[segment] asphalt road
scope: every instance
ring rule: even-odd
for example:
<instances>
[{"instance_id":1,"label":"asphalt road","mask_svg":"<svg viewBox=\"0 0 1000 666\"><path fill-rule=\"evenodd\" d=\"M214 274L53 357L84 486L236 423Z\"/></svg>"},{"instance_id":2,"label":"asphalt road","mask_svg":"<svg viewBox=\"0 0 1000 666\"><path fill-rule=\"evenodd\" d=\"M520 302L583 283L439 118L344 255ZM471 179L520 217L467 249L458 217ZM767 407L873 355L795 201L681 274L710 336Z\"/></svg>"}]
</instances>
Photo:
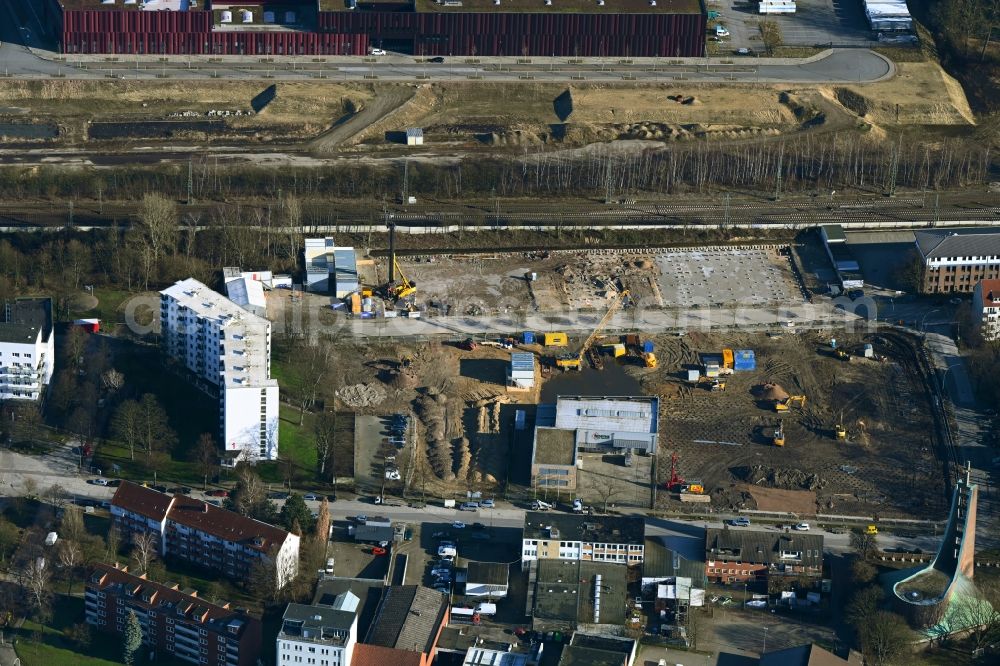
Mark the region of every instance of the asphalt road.
<instances>
[{"instance_id":1,"label":"asphalt road","mask_svg":"<svg viewBox=\"0 0 1000 666\"><path fill-rule=\"evenodd\" d=\"M43 456L33 456L0 449L0 498L18 496L24 492L26 480L30 478L41 496L54 485L61 486L65 497L87 498L99 501L110 500L116 489L89 483L96 475L77 472L77 457L70 452L74 443L70 442ZM370 498L344 498L329 504L333 520L346 521L358 515L383 515L395 520L424 525L425 528L445 527L457 520L469 524L479 522L491 527L521 529L526 508L499 501L496 509L481 509L475 512L453 509L432 505L420 508L410 507L400 501L398 505L375 505ZM647 518L647 536L664 537L668 546L690 557L702 557L700 551L704 543L704 528L721 527L726 515L712 521ZM878 538L882 548L921 548L928 551L937 547L932 534L903 538L883 533ZM841 553L850 551L849 535L823 532L826 551ZM210 499L198 489L191 495L198 499ZM927 530L916 526L906 532L919 533ZM307 505L316 511L319 501L308 501ZM751 529L776 530L762 524ZM284 501L274 500L279 507ZM167 486L175 484L161 480ZM642 516L642 510L634 511ZM822 532L815 528L811 532Z\"/></svg>"},{"instance_id":2,"label":"asphalt road","mask_svg":"<svg viewBox=\"0 0 1000 666\"><path fill-rule=\"evenodd\" d=\"M212 58L205 56L168 56L162 63L157 56L120 56L118 63L101 56L63 56L43 49L39 33L43 28L30 8L14 10L11 3L0 3L0 68L5 76L22 79L59 77L70 79L156 79L161 78L202 80L221 79L329 80L442 81L517 81L528 80L569 83L574 81L655 83L668 81L838 83L874 81L895 73L891 62L868 49L834 49L816 61L774 60L745 57L702 59L639 58L628 60L613 58L584 58L578 63L565 58L535 57L528 60L513 57L479 58L447 57L444 63L419 63L412 56L392 55L373 58L327 56L323 57L273 58L274 62L263 62L263 58L244 56Z\"/></svg>"}]
</instances>

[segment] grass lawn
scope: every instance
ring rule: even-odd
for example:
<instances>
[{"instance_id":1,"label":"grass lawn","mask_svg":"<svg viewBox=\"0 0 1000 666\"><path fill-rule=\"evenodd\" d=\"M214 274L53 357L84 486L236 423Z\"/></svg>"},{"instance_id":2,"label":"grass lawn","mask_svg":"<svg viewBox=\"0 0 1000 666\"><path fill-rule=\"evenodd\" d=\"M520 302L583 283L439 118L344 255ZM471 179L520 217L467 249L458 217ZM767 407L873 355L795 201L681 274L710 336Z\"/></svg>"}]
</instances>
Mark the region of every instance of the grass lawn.
<instances>
[{"instance_id":1,"label":"grass lawn","mask_svg":"<svg viewBox=\"0 0 1000 666\"><path fill-rule=\"evenodd\" d=\"M94 308L85 312L73 315L78 318L100 318L103 326L109 326L113 323L125 323L125 315L122 307L123 303L136 294L128 291L106 287L99 287L94 289L93 295L98 299L98 305Z\"/></svg>"},{"instance_id":2,"label":"grass lawn","mask_svg":"<svg viewBox=\"0 0 1000 666\"><path fill-rule=\"evenodd\" d=\"M316 470L316 456L315 443L313 434L314 430L315 415L307 411L301 427L299 423L300 415L298 410L282 403L279 409L279 453L282 458L289 458L298 466L306 470Z\"/></svg>"}]
</instances>

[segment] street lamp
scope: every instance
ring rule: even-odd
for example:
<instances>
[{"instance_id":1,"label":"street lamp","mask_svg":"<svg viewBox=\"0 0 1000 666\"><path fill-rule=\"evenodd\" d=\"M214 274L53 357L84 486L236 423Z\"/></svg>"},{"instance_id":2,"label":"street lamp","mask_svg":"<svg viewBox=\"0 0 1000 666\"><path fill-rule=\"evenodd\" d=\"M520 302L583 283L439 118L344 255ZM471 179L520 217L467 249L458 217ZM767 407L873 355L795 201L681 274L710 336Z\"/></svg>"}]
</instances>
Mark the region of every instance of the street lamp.
<instances>
[{"instance_id":1,"label":"street lamp","mask_svg":"<svg viewBox=\"0 0 1000 666\"><path fill-rule=\"evenodd\" d=\"M766 652L766 639L768 628L767 626L764 626L763 631L763 642L762 657Z\"/></svg>"}]
</instances>

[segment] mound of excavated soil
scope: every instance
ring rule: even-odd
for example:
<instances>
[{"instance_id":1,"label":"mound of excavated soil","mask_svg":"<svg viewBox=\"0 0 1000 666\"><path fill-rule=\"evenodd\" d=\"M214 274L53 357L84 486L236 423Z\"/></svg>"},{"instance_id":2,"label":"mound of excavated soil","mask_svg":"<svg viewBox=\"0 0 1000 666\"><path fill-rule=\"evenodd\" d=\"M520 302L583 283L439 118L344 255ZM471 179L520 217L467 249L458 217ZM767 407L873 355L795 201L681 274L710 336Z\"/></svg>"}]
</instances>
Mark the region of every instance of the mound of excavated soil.
<instances>
[{"instance_id":1,"label":"mound of excavated soil","mask_svg":"<svg viewBox=\"0 0 1000 666\"><path fill-rule=\"evenodd\" d=\"M767 383L754 387L752 393L758 398L762 400L779 401L787 399L789 395L779 384L773 383Z\"/></svg>"}]
</instances>

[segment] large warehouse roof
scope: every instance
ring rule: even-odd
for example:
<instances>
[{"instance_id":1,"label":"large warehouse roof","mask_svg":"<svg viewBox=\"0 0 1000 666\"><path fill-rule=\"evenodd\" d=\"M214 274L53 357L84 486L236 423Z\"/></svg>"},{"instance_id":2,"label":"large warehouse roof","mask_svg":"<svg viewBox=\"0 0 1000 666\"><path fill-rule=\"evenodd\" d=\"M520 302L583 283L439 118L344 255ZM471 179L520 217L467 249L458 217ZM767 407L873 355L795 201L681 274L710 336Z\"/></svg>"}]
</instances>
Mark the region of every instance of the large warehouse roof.
<instances>
[{"instance_id":1,"label":"large warehouse roof","mask_svg":"<svg viewBox=\"0 0 1000 666\"><path fill-rule=\"evenodd\" d=\"M492 0L414 0L414 11L432 13L440 12L459 13L483 12L488 13L533 13L624 14L698 14L702 12L698 0L656 0L655 6L648 0L604 0L603 6L596 0L551 0L551 5L546 5L544 0L500 0L499 6ZM346 0L320 0L320 11L348 11ZM369 2L358 0L357 9L350 11L362 11L386 7L384 2Z\"/></svg>"}]
</instances>

